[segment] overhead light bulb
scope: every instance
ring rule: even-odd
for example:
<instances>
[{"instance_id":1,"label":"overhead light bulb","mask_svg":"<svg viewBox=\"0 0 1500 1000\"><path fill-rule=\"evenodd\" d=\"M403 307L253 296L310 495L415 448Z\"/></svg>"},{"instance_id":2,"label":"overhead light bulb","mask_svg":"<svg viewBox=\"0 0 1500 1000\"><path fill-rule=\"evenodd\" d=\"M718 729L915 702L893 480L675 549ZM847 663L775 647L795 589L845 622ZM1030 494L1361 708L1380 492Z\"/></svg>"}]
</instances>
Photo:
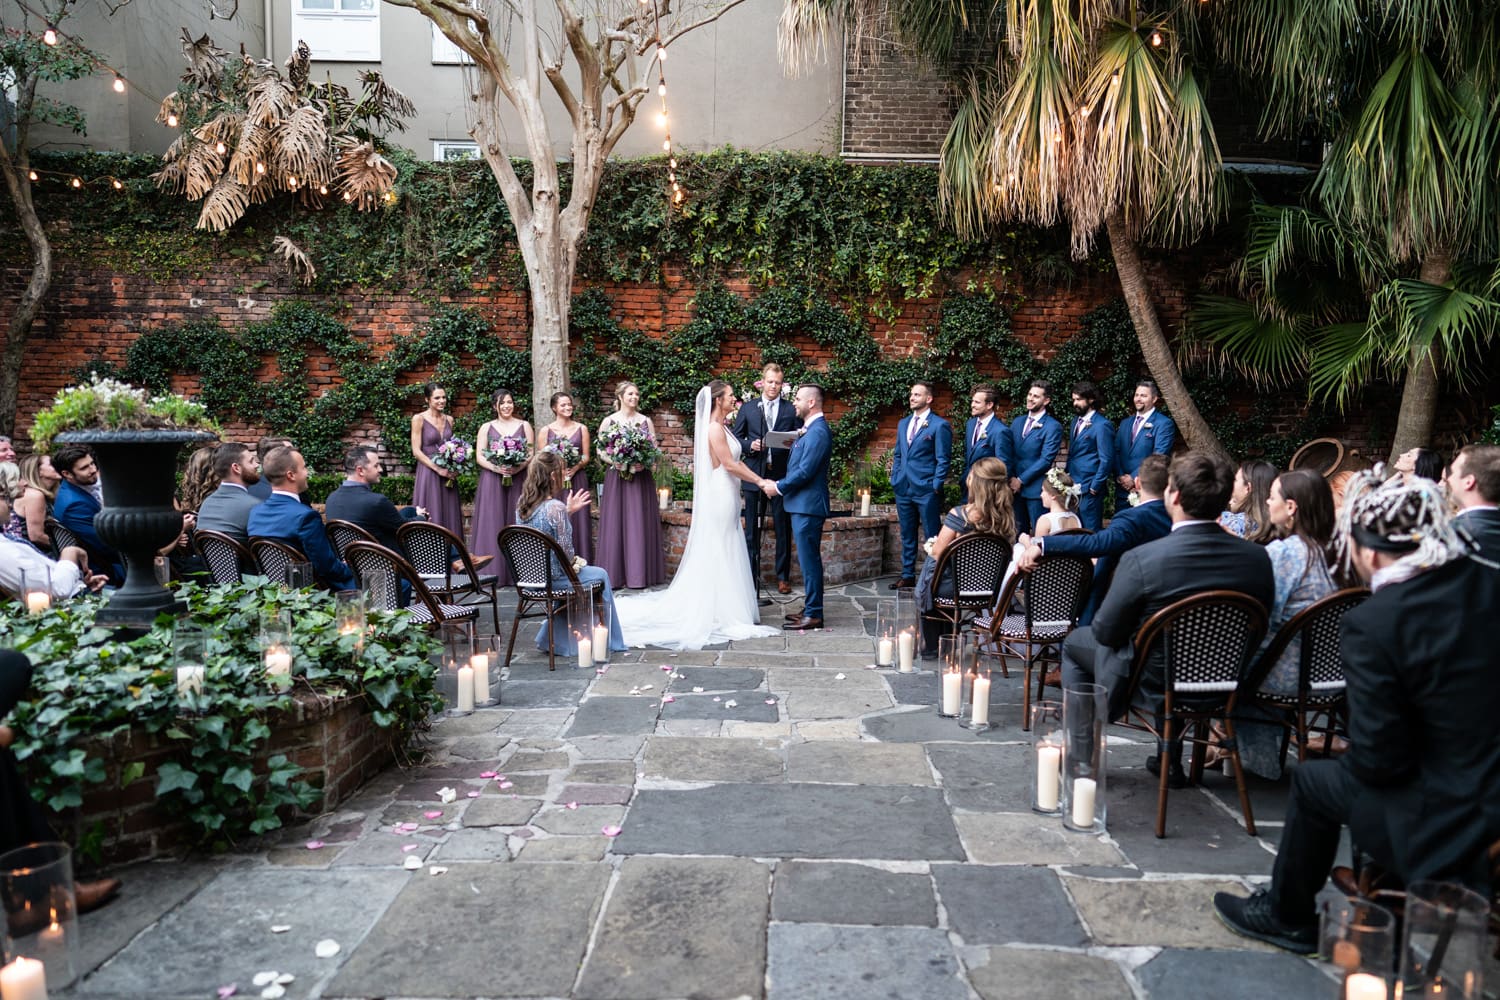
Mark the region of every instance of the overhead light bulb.
<instances>
[{"instance_id":1,"label":"overhead light bulb","mask_svg":"<svg viewBox=\"0 0 1500 1000\"><path fill-rule=\"evenodd\" d=\"M1088 117L1092 109L1086 104L1080 108L1079 112L1082 117Z\"/></svg>"},{"instance_id":2,"label":"overhead light bulb","mask_svg":"<svg viewBox=\"0 0 1500 1000\"><path fill-rule=\"evenodd\" d=\"M1112 73L1111 80L1111 86L1115 86L1119 85L1121 78L1120 70L1117 70Z\"/></svg>"},{"instance_id":3,"label":"overhead light bulb","mask_svg":"<svg viewBox=\"0 0 1500 1000\"><path fill-rule=\"evenodd\" d=\"M226 152L226 146L221 140L215 144L215 152L221 155Z\"/></svg>"},{"instance_id":4,"label":"overhead light bulb","mask_svg":"<svg viewBox=\"0 0 1500 1000\"><path fill-rule=\"evenodd\" d=\"M71 186L76 189L82 187L82 183L80 178L74 177L71 182Z\"/></svg>"},{"instance_id":5,"label":"overhead light bulb","mask_svg":"<svg viewBox=\"0 0 1500 1000\"><path fill-rule=\"evenodd\" d=\"M169 113L166 120L168 126L174 128L178 127L179 121L178 116L174 113Z\"/></svg>"},{"instance_id":6,"label":"overhead light bulb","mask_svg":"<svg viewBox=\"0 0 1500 1000\"><path fill-rule=\"evenodd\" d=\"M1153 47L1160 47L1163 42L1163 37L1159 31L1153 31L1150 37L1150 42Z\"/></svg>"},{"instance_id":7,"label":"overhead light bulb","mask_svg":"<svg viewBox=\"0 0 1500 1000\"><path fill-rule=\"evenodd\" d=\"M124 185L119 179L115 178L116 179L112 179L112 185L115 190L122 190Z\"/></svg>"},{"instance_id":8,"label":"overhead light bulb","mask_svg":"<svg viewBox=\"0 0 1500 1000\"><path fill-rule=\"evenodd\" d=\"M345 192L343 196L343 200L350 203L353 199L353 194L349 192Z\"/></svg>"},{"instance_id":9,"label":"overhead light bulb","mask_svg":"<svg viewBox=\"0 0 1500 1000\"><path fill-rule=\"evenodd\" d=\"M667 91L666 84L662 81L657 88L658 95L665 98Z\"/></svg>"},{"instance_id":10,"label":"overhead light bulb","mask_svg":"<svg viewBox=\"0 0 1500 1000\"><path fill-rule=\"evenodd\" d=\"M28 177L29 181L34 182L38 181L39 177L35 170L28 170Z\"/></svg>"},{"instance_id":11,"label":"overhead light bulb","mask_svg":"<svg viewBox=\"0 0 1500 1000\"><path fill-rule=\"evenodd\" d=\"M289 186L295 188L298 183L298 178L294 175L288 175L287 179Z\"/></svg>"},{"instance_id":12,"label":"overhead light bulb","mask_svg":"<svg viewBox=\"0 0 1500 1000\"><path fill-rule=\"evenodd\" d=\"M265 172L265 166L263 162L257 161L255 165L255 170L257 175L263 175Z\"/></svg>"},{"instance_id":13,"label":"overhead light bulb","mask_svg":"<svg viewBox=\"0 0 1500 1000\"><path fill-rule=\"evenodd\" d=\"M678 165L676 158L673 157L669 159L669 167L675 170Z\"/></svg>"},{"instance_id":14,"label":"overhead light bulb","mask_svg":"<svg viewBox=\"0 0 1500 1000\"><path fill-rule=\"evenodd\" d=\"M667 57L667 52L666 47L662 46L658 48L658 57L660 61L665 61Z\"/></svg>"},{"instance_id":15,"label":"overhead light bulb","mask_svg":"<svg viewBox=\"0 0 1500 1000\"><path fill-rule=\"evenodd\" d=\"M45 44L49 46L57 46L59 38L57 30L54 25L49 23L46 26L42 37Z\"/></svg>"},{"instance_id":16,"label":"overhead light bulb","mask_svg":"<svg viewBox=\"0 0 1500 1000\"><path fill-rule=\"evenodd\" d=\"M679 190L675 192L673 199L674 204L680 204L683 200L683 191Z\"/></svg>"},{"instance_id":17,"label":"overhead light bulb","mask_svg":"<svg viewBox=\"0 0 1500 1000\"><path fill-rule=\"evenodd\" d=\"M1053 139L1054 143L1061 143L1064 139L1060 130L1054 132Z\"/></svg>"},{"instance_id":18,"label":"overhead light bulb","mask_svg":"<svg viewBox=\"0 0 1500 1000\"><path fill-rule=\"evenodd\" d=\"M663 140L663 150L669 152L671 148L671 143L670 138Z\"/></svg>"},{"instance_id":19,"label":"overhead light bulb","mask_svg":"<svg viewBox=\"0 0 1500 1000\"><path fill-rule=\"evenodd\" d=\"M114 78L112 84L113 90L117 93L124 93L125 89L125 80L117 74Z\"/></svg>"},{"instance_id":20,"label":"overhead light bulb","mask_svg":"<svg viewBox=\"0 0 1500 1000\"><path fill-rule=\"evenodd\" d=\"M328 188L324 185L319 185L319 195L328 195Z\"/></svg>"},{"instance_id":21,"label":"overhead light bulb","mask_svg":"<svg viewBox=\"0 0 1500 1000\"><path fill-rule=\"evenodd\" d=\"M657 116L657 124L665 128L668 123L668 117L666 111L660 111Z\"/></svg>"}]
</instances>

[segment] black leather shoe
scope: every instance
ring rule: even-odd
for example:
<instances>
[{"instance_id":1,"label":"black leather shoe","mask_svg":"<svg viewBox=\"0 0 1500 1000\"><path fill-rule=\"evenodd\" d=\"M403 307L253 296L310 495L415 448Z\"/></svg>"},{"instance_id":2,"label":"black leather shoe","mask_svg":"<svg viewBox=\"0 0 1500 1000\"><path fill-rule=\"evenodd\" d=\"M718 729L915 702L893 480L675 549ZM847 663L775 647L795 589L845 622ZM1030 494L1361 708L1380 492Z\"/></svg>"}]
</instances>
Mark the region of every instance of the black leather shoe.
<instances>
[{"instance_id":1,"label":"black leather shoe","mask_svg":"<svg viewBox=\"0 0 1500 1000\"><path fill-rule=\"evenodd\" d=\"M802 617L796 621L788 621L784 626L784 630L791 631L807 631L823 628L823 620L820 618Z\"/></svg>"},{"instance_id":2,"label":"black leather shoe","mask_svg":"<svg viewBox=\"0 0 1500 1000\"><path fill-rule=\"evenodd\" d=\"M1213 900L1214 910L1220 921L1233 932L1244 937L1264 942L1300 955L1314 957L1318 952L1317 922L1302 925L1286 923L1275 914L1275 907L1268 891L1262 888L1249 897L1241 897L1225 892L1215 893Z\"/></svg>"},{"instance_id":3,"label":"black leather shoe","mask_svg":"<svg viewBox=\"0 0 1500 1000\"><path fill-rule=\"evenodd\" d=\"M1180 789L1188 787L1189 781L1184 769L1179 761L1173 761L1169 768L1168 783L1168 789ZM1147 759L1146 766L1149 773L1156 778L1160 778L1160 755L1153 755Z\"/></svg>"},{"instance_id":4,"label":"black leather shoe","mask_svg":"<svg viewBox=\"0 0 1500 1000\"><path fill-rule=\"evenodd\" d=\"M910 588L915 587L915 580L903 577L888 585L888 589L893 590L898 590L904 588Z\"/></svg>"}]
</instances>

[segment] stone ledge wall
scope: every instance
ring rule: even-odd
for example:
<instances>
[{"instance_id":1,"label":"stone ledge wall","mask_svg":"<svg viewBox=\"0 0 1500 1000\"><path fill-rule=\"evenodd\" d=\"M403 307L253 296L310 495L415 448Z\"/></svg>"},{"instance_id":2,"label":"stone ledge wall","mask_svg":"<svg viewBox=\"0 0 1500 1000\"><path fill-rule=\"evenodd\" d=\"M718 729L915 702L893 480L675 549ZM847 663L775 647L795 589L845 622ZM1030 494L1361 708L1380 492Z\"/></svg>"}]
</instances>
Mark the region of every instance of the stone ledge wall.
<instances>
[{"instance_id":1,"label":"stone ledge wall","mask_svg":"<svg viewBox=\"0 0 1500 1000\"><path fill-rule=\"evenodd\" d=\"M825 522L822 551L826 586L831 586L874 578L888 571L889 535L896 535L899 567L899 534L894 513L877 508L870 517L832 517ZM668 578L675 574L686 544L692 513L687 506L675 505L661 514ZM761 566L764 582L774 582L775 532L773 520L767 516L762 533ZM791 582L799 585L802 580L795 543L792 547Z\"/></svg>"}]
</instances>

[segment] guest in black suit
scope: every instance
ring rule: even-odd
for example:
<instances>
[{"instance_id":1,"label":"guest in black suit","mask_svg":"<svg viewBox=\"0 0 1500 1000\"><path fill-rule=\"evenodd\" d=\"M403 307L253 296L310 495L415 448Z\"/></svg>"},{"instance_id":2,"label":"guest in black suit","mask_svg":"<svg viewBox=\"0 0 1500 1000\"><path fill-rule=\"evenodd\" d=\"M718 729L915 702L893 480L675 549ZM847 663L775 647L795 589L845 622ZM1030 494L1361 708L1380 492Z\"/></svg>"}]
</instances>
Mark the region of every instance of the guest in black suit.
<instances>
[{"instance_id":1,"label":"guest in black suit","mask_svg":"<svg viewBox=\"0 0 1500 1000\"><path fill-rule=\"evenodd\" d=\"M1214 897L1215 912L1236 933L1305 954L1316 951L1318 924L1313 902L1333 866L1344 825L1361 852L1404 882L1420 879L1459 881L1486 893L1490 888L1486 851L1500 836L1500 686L1495 683L1498 659L1489 625L1500 605L1500 574L1466 552L1434 483L1416 477L1375 487L1372 475L1351 488L1342 519L1340 543L1354 571L1371 585L1373 596L1342 618L1341 649L1349 709L1350 750L1339 759L1309 761L1297 766L1270 886L1245 899L1222 892Z\"/></svg>"},{"instance_id":2,"label":"guest in black suit","mask_svg":"<svg viewBox=\"0 0 1500 1000\"><path fill-rule=\"evenodd\" d=\"M763 479L778 480L785 476L789 449L767 449L764 439L769 431L793 431L800 425L792 403L780 397L785 375L779 365L771 363L763 368L760 397L741 406L730 430L741 444L741 459L750 470ZM769 505L775 533L775 569L778 591L783 594L791 593L791 521L780 496L766 496L755 483L745 481L742 485L745 531L752 579L759 587L762 521L765 508Z\"/></svg>"},{"instance_id":3,"label":"guest in black suit","mask_svg":"<svg viewBox=\"0 0 1500 1000\"><path fill-rule=\"evenodd\" d=\"M325 519L348 521L366 530L383 546L408 559L409 555L397 536L397 530L403 522L417 516L415 509L408 507L409 515L404 516L386 496L373 490L383 475L377 451L369 446L354 446L346 453L343 464L346 480L329 495L325 508Z\"/></svg>"},{"instance_id":4,"label":"guest in black suit","mask_svg":"<svg viewBox=\"0 0 1500 1000\"><path fill-rule=\"evenodd\" d=\"M1077 628L1065 641L1062 652L1064 689L1083 683L1098 683L1108 687L1110 719L1121 718L1127 709L1133 634L1152 615L1176 601L1209 590L1230 590L1248 594L1269 611L1274 600L1274 574L1264 548L1227 533L1215 521L1230 497L1235 469L1227 460L1205 453L1188 451L1171 462L1164 501L1173 523L1168 536L1125 551L1091 626ZM1146 666L1141 689L1152 698L1163 688L1165 666L1159 646ZM1173 784L1186 784L1176 754L1170 754Z\"/></svg>"},{"instance_id":5,"label":"guest in black suit","mask_svg":"<svg viewBox=\"0 0 1500 1000\"><path fill-rule=\"evenodd\" d=\"M1480 555L1489 562L1500 563L1500 445L1471 444L1462 449L1454 458L1444 477L1450 494L1460 508L1456 521L1456 528L1461 537L1466 536Z\"/></svg>"}]
</instances>

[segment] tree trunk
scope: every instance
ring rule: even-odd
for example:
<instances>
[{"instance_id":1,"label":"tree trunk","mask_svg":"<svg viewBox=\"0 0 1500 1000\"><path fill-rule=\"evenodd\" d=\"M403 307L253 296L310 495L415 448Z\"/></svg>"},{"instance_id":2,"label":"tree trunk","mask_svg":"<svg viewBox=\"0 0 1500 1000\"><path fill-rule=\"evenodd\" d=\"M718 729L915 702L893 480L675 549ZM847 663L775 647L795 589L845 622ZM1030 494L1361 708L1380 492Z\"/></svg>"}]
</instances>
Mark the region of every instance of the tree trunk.
<instances>
[{"instance_id":1,"label":"tree trunk","mask_svg":"<svg viewBox=\"0 0 1500 1000\"><path fill-rule=\"evenodd\" d=\"M523 255L528 264L532 312L531 360L534 424L538 429L551 422L550 399L554 393L567 390L568 385L571 290L573 275L568 256L562 245L563 236L557 230L559 221L553 213L549 234L535 233L532 253Z\"/></svg>"},{"instance_id":2,"label":"tree trunk","mask_svg":"<svg viewBox=\"0 0 1500 1000\"><path fill-rule=\"evenodd\" d=\"M1413 447L1427 447L1431 443L1439 395L1439 380L1436 353L1438 349L1435 343L1430 349L1414 348L1409 358L1396 427L1389 454L1392 459ZM1423 262L1418 276L1422 282L1434 285L1445 285L1451 277L1452 252L1445 248L1431 253Z\"/></svg>"},{"instance_id":3,"label":"tree trunk","mask_svg":"<svg viewBox=\"0 0 1500 1000\"><path fill-rule=\"evenodd\" d=\"M49 240L36 212L27 172L29 164L23 149L14 163L9 152L0 142L0 170L4 175L7 189L32 251L32 272L7 326L5 347L0 355L0 434L13 435L18 400L20 376L29 332L49 288L52 275L52 256Z\"/></svg>"},{"instance_id":4,"label":"tree trunk","mask_svg":"<svg viewBox=\"0 0 1500 1000\"><path fill-rule=\"evenodd\" d=\"M1122 213L1116 211L1105 222L1120 283L1145 361L1189 447L1198 451L1205 451L1227 459L1231 458L1198 410L1187 389L1162 329L1156 309L1149 292L1145 272L1134 241L1128 234Z\"/></svg>"}]
</instances>

